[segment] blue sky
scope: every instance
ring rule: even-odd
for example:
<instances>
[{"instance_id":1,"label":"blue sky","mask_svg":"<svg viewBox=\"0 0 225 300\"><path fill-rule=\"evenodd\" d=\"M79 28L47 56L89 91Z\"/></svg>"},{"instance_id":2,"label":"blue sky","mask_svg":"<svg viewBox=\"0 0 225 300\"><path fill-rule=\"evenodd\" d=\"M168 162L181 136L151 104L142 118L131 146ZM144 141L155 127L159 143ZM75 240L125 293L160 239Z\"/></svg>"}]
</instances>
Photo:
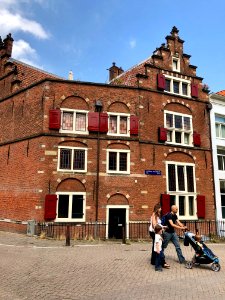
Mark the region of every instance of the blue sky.
<instances>
[{"instance_id":1,"label":"blue sky","mask_svg":"<svg viewBox=\"0 0 225 300\"><path fill-rule=\"evenodd\" d=\"M225 0L208 1L202 0L191 0L187 1L177 0L163 0L159 1L147 0L134 1L130 0L0 0L0 35L3 40L10 31L14 39L13 57L67 79L70 70L73 71L74 80L108 83L108 69L115 61L117 66L121 67L126 70L149 57L155 49L165 42L165 37L169 35L173 26L178 27L180 38L184 40L184 53L191 55L191 64L198 66L197 75L204 78L203 82L209 85L211 92L215 92L225 89Z\"/></svg>"}]
</instances>

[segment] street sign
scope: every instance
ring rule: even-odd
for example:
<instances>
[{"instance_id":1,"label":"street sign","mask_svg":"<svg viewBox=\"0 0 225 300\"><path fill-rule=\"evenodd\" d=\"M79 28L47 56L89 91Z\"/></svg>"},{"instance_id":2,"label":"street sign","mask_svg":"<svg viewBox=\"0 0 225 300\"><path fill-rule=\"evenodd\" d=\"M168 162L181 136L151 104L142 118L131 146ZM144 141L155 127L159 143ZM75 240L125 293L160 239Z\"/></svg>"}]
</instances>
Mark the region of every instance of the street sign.
<instances>
[{"instance_id":1,"label":"street sign","mask_svg":"<svg viewBox=\"0 0 225 300\"><path fill-rule=\"evenodd\" d=\"M159 170L145 170L145 174L148 175L161 175L161 171Z\"/></svg>"}]
</instances>

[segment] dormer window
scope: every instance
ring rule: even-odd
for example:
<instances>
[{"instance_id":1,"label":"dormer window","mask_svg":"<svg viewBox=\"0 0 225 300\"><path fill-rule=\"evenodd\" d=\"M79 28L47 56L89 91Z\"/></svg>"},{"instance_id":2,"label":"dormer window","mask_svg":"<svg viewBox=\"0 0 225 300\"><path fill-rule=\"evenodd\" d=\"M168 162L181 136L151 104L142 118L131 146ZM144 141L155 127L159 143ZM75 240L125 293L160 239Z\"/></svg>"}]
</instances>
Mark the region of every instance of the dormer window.
<instances>
[{"instance_id":1,"label":"dormer window","mask_svg":"<svg viewBox=\"0 0 225 300\"><path fill-rule=\"evenodd\" d=\"M177 58L173 57L172 60L172 67L173 71L178 72L180 72L180 62L179 58Z\"/></svg>"}]
</instances>

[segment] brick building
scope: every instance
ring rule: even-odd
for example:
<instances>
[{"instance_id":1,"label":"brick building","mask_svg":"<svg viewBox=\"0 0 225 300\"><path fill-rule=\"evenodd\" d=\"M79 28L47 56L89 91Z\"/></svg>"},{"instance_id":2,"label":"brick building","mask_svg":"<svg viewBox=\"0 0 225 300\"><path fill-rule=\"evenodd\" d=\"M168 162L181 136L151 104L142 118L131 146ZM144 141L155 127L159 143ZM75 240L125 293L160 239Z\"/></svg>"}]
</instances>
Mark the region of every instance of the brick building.
<instances>
[{"instance_id":1,"label":"brick building","mask_svg":"<svg viewBox=\"0 0 225 300\"><path fill-rule=\"evenodd\" d=\"M72 223L106 222L106 237L119 237L118 224L127 224L127 236L129 237L129 223L137 221L148 221L154 205L161 200L163 207L163 211L167 211L173 202L179 206L179 216L180 220L215 219L212 162L209 119L209 107L208 93L202 89L202 78L196 75L196 67L190 64L190 56L183 52L183 41L179 37L177 28L173 27L172 31L166 38L166 42L154 51L152 56L125 72L114 64L109 70L110 84L98 84L63 79L15 60L11 57L13 42L10 33L4 40L0 40L0 158L1 162L0 209L0 229L24 230L28 220Z\"/></svg>"}]
</instances>

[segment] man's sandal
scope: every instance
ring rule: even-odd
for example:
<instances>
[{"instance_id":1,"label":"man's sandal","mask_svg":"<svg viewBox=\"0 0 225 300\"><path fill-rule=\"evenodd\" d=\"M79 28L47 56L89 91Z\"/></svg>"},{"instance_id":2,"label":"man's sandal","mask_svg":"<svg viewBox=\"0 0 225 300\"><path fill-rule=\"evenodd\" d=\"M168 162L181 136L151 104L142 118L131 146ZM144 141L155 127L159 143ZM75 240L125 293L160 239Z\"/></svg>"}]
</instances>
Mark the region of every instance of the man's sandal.
<instances>
[{"instance_id":1,"label":"man's sandal","mask_svg":"<svg viewBox=\"0 0 225 300\"><path fill-rule=\"evenodd\" d=\"M170 265L166 263L163 265L163 268L165 268L169 269L170 267Z\"/></svg>"}]
</instances>

